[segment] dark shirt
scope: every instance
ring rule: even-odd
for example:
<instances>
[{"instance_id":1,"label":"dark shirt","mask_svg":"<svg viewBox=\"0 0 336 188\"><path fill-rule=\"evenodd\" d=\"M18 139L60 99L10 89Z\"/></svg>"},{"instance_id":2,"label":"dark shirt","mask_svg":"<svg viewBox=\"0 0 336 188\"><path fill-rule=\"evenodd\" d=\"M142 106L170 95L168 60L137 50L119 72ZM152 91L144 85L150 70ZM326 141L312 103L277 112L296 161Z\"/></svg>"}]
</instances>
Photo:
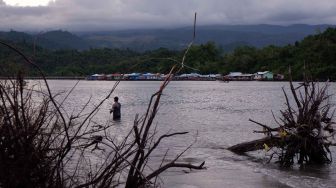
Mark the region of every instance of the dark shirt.
<instances>
[{"instance_id":1,"label":"dark shirt","mask_svg":"<svg viewBox=\"0 0 336 188\"><path fill-rule=\"evenodd\" d=\"M119 102L115 102L112 106L113 115L113 119L120 119L121 115L121 104Z\"/></svg>"}]
</instances>

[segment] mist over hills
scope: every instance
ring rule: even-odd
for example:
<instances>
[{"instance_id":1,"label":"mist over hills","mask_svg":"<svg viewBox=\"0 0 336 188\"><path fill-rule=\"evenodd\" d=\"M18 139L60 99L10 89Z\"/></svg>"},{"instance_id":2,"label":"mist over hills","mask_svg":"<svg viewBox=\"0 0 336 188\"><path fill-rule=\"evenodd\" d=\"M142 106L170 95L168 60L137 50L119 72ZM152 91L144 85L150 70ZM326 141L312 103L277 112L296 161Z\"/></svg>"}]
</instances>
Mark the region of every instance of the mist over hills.
<instances>
[{"instance_id":1,"label":"mist over hills","mask_svg":"<svg viewBox=\"0 0 336 188\"><path fill-rule=\"evenodd\" d=\"M84 50L92 48L118 48L125 49L127 48L138 51L143 51L156 49L161 47L176 50L184 49L192 39L193 27L182 27L184 28L164 29L140 29L112 31L81 32L71 33L67 31L58 30L54 31L43 32L36 34L14 31L4 32L0 32L0 39L15 42L20 42L35 43L40 46L45 48L54 50L59 49L71 49ZM231 26L225 25L201 26L197 26L196 31L196 44L205 43L209 41L213 41L226 51L230 51L239 46L247 46L262 47L272 45L281 46L293 43L302 39L308 35L315 34L322 32L329 27L335 27L332 25L307 25L299 24L297 25L284 26L272 25L235 25Z\"/></svg>"}]
</instances>

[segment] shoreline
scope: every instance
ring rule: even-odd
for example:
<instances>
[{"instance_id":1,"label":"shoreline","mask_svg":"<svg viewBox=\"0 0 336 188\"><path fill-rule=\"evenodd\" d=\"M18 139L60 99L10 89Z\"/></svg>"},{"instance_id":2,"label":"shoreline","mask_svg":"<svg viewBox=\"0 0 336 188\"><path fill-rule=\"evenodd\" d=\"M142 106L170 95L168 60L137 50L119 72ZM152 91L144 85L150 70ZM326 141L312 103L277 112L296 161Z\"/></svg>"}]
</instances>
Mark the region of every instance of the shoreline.
<instances>
[{"instance_id":1,"label":"shoreline","mask_svg":"<svg viewBox=\"0 0 336 188\"><path fill-rule=\"evenodd\" d=\"M107 79L101 80L91 80L86 78L88 77L80 76L61 76L63 77L57 76L49 76L45 78L48 80L78 80L97 81L164 81L161 79L135 79L137 80L131 79L111 80L105 80ZM288 82L289 80L244 80L230 80L226 81L217 79L173 79L170 81L217 81L225 83L234 82L251 82L255 81L262 82ZM25 77L25 80L41 80L44 78L40 77ZM0 77L0 80L13 79L15 79L15 77ZM294 80L294 82L304 82L301 80ZM326 82L326 80L322 80L318 82ZM328 81L331 82L336 82L334 81Z\"/></svg>"}]
</instances>

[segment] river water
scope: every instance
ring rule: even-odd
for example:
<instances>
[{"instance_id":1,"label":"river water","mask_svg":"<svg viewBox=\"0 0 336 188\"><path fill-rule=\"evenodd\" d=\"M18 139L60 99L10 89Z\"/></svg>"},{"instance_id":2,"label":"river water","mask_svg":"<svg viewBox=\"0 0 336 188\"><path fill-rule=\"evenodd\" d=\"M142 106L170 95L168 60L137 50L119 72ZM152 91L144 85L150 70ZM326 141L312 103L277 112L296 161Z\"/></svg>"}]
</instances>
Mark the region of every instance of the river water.
<instances>
[{"instance_id":1,"label":"river water","mask_svg":"<svg viewBox=\"0 0 336 188\"><path fill-rule=\"evenodd\" d=\"M284 97L281 87L288 88L288 82L234 82L226 83L215 81L174 81L169 84L161 100L159 112L155 121L160 134L168 132L183 131L189 131L188 136L177 136L162 143L152 158L154 164L159 162L169 147L167 158L171 159L191 144L194 145L181 157L181 161L199 164L204 160L207 170L192 170L172 169L162 175L159 181L162 187L179 187L183 188L210 187L220 188L225 187L250 187L254 188L271 187L336 187L336 166L334 162L325 166L295 167L288 169L282 169L273 163L266 164L267 159L265 151L259 151L242 157L224 149L232 145L262 137L252 131L261 129L257 125L250 123L249 118L271 126L275 125L272 114L279 115L279 110L284 108ZM144 114L151 95L159 88L161 82L155 81L122 81L117 88L111 98L102 107L97 117L97 121L108 121L112 118L108 112L113 102L113 97L117 95L122 106L122 118L120 122L114 122L113 132L119 136L131 129L136 113ZM80 81L66 102L65 109L70 113L78 111L90 97L93 104L104 98L113 85L114 81ZM76 81L66 80L50 80L49 84L53 92L68 91L73 87ZM329 93L335 93L335 84L332 82ZM334 156L336 156L336 150L332 149Z\"/></svg>"}]
</instances>

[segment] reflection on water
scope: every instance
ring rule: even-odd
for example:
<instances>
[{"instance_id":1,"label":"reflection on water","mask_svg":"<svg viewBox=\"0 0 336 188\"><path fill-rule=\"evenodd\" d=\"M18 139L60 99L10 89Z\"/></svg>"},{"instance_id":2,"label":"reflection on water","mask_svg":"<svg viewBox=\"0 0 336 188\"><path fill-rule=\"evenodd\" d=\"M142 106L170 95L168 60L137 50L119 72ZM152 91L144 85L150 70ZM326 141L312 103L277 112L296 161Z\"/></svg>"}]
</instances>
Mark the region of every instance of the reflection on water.
<instances>
[{"instance_id":1,"label":"reflection on water","mask_svg":"<svg viewBox=\"0 0 336 188\"><path fill-rule=\"evenodd\" d=\"M287 169L279 169L275 164L265 165L262 157L266 154L262 151L252 154L258 159L247 156L238 156L224 149L231 145L260 137L252 131L260 128L247 120L250 118L269 125L274 124L271 109L277 117L279 110L284 107L284 98L281 88L288 85L284 82L235 82L225 83L212 81L208 82L179 81L171 83L165 91L161 101L160 107L156 121L160 133L176 131L189 131L188 136L177 136L173 139L168 139L161 143L159 150L154 155L152 159L155 163L160 163L162 154L169 148L170 153L167 158L173 158L197 139L193 146L181 159L186 162L199 163L205 160L208 169L203 171L194 171L186 173L180 169L173 169L163 175L164 182L163 187L334 187L336 183L336 169L334 164L324 166ZM103 124L109 121L112 126L111 132L121 139L131 128L134 118L137 113L141 114L145 113L151 95L159 88L160 82L132 82L123 81L109 100L102 106L94 121ZM104 81L81 81L66 102L65 107L69 114L78 112L91 97L91 107L104 97L113 86L114 82ZM120 121L113 121L109 110L113 103L113 96L118 96L122 107L122 117ZM50 85L54 92L67 91L71 89L75 81L56 80L58 81L49 81ZM332 84L331 93L335 93L335 84ZM336 153L334 149L334 157Z\"/></svg>"}]
</instances>

